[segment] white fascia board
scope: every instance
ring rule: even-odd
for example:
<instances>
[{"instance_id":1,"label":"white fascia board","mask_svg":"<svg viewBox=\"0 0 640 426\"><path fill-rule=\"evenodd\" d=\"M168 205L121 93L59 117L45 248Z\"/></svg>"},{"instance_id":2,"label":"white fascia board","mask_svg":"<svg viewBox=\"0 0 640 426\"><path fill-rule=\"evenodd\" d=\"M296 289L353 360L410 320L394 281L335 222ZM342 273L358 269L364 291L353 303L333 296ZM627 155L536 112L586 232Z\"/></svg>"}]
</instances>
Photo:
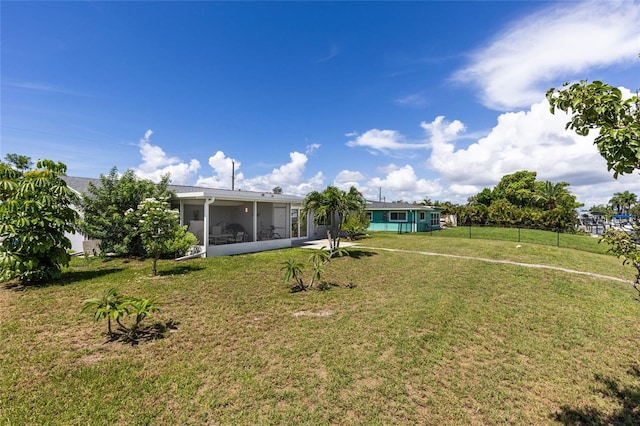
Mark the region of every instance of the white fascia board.
<instances>
[{"instance_id":1,"label":"white fascia board","mask_svg":"<svg viewBox=\"0 0 640 426\"><path fill-rule=\"evenodd\" d=\"M184 193L176 193L176 198L181 199L181 198L186 199L196 199L211 198L210 196L206 196L203 192L186 192Z\"/></svg>"}]
</instances>

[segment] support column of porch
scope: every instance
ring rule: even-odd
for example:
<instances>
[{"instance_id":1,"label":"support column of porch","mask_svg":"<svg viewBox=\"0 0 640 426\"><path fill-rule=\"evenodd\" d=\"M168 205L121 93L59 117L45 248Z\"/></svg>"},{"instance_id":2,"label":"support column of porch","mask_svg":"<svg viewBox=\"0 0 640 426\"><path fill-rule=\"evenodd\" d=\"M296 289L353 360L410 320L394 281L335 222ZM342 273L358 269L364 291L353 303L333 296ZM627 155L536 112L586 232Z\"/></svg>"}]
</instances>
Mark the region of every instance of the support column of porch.
<instances>
[{"instance_id":1,"label":"support column of porch","mask_svg":"<svg viewBox=\"0 0 640 426\"><path fill-rule=\"evenodd\" d=\"M214 199L214 198L205 199L204 206L204 218L203 243L206 249L209 245L209 231L210 225L209 227L210 217L209 206L213 203Z\"/></svg>"},{"instance_id":2,"label":"support column of porch","mask_svg":"<svg viewBox=\"0 0 640 426\"><path fill-rule=\"evenodd\" d=\"M258 221L257 220L257 201L253 201L252 216L252 222L253 220L252 227L253 232L252 241L255 241L254 242L258 240L258 236L257 225Z\"/></svg>"}]
</instances>

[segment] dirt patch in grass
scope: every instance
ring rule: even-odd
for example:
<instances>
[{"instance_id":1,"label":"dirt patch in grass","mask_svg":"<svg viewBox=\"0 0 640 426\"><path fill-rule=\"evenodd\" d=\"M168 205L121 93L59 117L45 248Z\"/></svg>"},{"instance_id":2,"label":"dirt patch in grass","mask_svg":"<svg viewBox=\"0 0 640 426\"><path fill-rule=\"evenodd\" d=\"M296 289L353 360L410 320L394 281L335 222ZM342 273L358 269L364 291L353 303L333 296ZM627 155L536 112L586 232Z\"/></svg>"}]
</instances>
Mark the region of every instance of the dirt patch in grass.
<instances>
[{"instance_id":1,"label":"dirt patch in grass","mask_svg":"<svg viewBox=\"0 0 640 426\"><path fill-rule=\"evenodd\" d=\"M332 315L334 312L330 310L323 310L319 311L315 311L317 312L309 311L300 311L293 313L293 316L296 317L308 316L311 317L326 317Z\"/></svg>"}]
</instances>

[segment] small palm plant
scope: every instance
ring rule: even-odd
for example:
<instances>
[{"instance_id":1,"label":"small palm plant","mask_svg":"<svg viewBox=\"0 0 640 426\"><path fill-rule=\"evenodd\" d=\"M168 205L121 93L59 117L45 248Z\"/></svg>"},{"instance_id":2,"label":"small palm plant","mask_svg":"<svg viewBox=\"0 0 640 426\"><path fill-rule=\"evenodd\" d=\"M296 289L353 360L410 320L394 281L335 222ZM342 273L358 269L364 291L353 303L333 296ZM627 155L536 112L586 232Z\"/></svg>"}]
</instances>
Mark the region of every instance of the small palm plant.
<instances>
[{"instance_id":1,"label":"small palm plant","mask_svg":"<svg viewBox=\"0 0 640 426\"><path fill-rule=\"evenodd\" d=\"M322 273L324 272L324 266L329 260L331 256L329 252L324 247L313 251L308 260L312 263L313 268L312 277L309 285L310 289L316 281L320 283Z\"/></svg>"},{"instance_id":2,"label":"small palm plant","mask_svg":"<svg viewBox=\"0 0 640 426\"><path fill-rule=\"evenodd\" d=\"M306 289L302 277L302 271L304 266L301 262L297 262L291 259L284 262L284 265L281 269L285 271L284 281L287 283L293 279L296 283L292 289L301 291Z\"/></svg>"},{"instance_id":3,"label":"small palm plant","mask_svg":"<svg viewBox=\"0 0 640 426\"><path fill-rule=\"evenodd\" d=\"M158 304L154 299L138 298L121 296L118 292L116 288L111 288L100 298L91 298L85 300L81 312L83 313L95 309L94 320L96 322L103 318L107 318L108 332L109 337L114 338L123 338L128 341L132 342L136 342L140 336L148 334L146 330L140 328L141 322L146 318L150 317L151 313L159 309ZM121 322L121 318L135 314L135 322L130 328ZM112 327L112 320L116 321L119 327L119 332L115 332Z\"/></svg>"},{"instance_id":4,"label":"small palm plant","mask_svg":"<svg viewBox=\"0 0 640 426\"><path fill-rule=\"evenodd\" d=\"M131 329L131 330L136 331L139 329L140 324L145 318L150 317L152 312L159 310L159 307L157 303L154 299L138 298L128 298L128 304L130 309L129 313L132 315L135 315L135 322Z\"/></svg>"},{"instance_id":5,"label":"small palm plant","mask_svg":"<svg viewBox=\"0 0 640 426\"><path fill-rule=\"evenodd\" d=\"M127 305L127 301L120 296L117 291L117 288L111 288L100 298L91 298L85 300L81 313L95 309L94 320L96 322L103 318L107 318L108 330L109 337L114 335L112 327L112 320L116 321L121 328L126 329L120 321L120 318L128 314Z\"/></svg>"},{"instance_id":6,"label":"small palm plant","mask_svg":"<svg viewBox=\"0 0 640 426\"><path fill-rule=\"evenodd\" d=\"M331 259L333 255L337 254L340 256L348 255L348 251L343 248L339 248L331 252L324 247L314 250L309 257L309 261L312 265L313 269L311 278L308 286L304 285L303 274L304 264L290 259L282 263L285 265L280 269L285 271L284 279L285 283L295 280L295 284L292 288L292 291L303 291L313 287L316 282L320 283L322 275L324 272L324 267Z\"/></svg>"}]
</instances>

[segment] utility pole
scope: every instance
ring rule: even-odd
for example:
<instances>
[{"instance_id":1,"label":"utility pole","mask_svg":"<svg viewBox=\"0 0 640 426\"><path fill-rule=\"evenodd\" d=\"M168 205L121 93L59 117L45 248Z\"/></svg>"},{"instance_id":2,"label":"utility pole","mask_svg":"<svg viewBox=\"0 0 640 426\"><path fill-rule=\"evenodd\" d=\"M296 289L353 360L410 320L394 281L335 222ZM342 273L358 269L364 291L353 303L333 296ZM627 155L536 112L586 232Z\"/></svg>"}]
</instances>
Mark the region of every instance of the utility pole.
<instances>
[{"instance_id":1,"label":"utility pole","mask_svg":"<svg viewBox=\"0 0 640 426\"><path fill-rule=\"evenodd\" d=\"M232 192L235 188L235 162L232 158L232 182L231 186Z\"/></svg>"}]
</instances>

